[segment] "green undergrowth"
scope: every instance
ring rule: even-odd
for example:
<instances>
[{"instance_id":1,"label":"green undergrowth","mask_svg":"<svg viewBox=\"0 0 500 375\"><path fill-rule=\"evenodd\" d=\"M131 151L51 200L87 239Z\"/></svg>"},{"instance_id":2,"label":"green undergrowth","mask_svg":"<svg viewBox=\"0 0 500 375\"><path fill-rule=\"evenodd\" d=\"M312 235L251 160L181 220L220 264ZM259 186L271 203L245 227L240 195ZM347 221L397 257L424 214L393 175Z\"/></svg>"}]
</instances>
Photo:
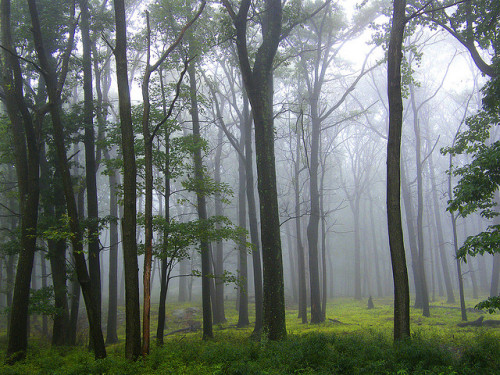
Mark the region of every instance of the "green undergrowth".
<instances>
[{"instance_id":1,"label":"green undergrowth","mask_svg":"<svg viewBox=\"0 0 500 375\"><path fill-rule=\"evenodd\" d=\"M45 340L31 340L27 359L10 367L0 363L0 374L64 375L95 374L139 375L144 374L393 374L397 375L416 374L465 374L500 374L500 328L460 328L455 325L460 321L460 311L450 306L431 308L431 318L423 317L420 310L412 309L412 336L410 340L393 344L392 339L392 308L390 300L375 300L376 309L368 310L365 301L337 300L328 306L326 322L318 325L301 324L297 317L297 310L291 305L287 310L287 328L289 333L287 340L276 342L264 340L257 342L249 339L253 327L236 328L237 312L228 305L226 315L228 322L214 327L214 340L203 343L200 332L167 336L163 347L153 346L149 357L133 362L125 360L123 337L119 344L108 346L108 358L96 361L84 347L51 349ZM169 317L167 332L182 326L182 322ZM4 339L0 341L0 355L4 356L6 343ZM167 317L173 310L189 306L171 304ZM469 313L469 320L476 320L480 313ZM497 314L485 319L499 319Z\"/></svg>"},{"instance_id":2,"label":"green undergrowth","mask_svg":"<svg viewBox=\"0 0 500 375\"><path fill-rule=\"evenodd\" d=\"M225 333L215 340L203 343L197 335L169 338L163 347L155 347L147 358L132 362L125 360L122 355L123 345L113 346L107 359L95 361L90 353L82 348L66 348L51 350L37 344L31 346L28 359L13 366L0 365L0 373L7 375L22 374L72 375L101 374L133 375L144 374L398 374L500 374L500 345L497 335L481 330L470 337L471 341L452 344L414 335L410 340L394 345L386 335L372 331L342 334L312 333L301 335L290 335L284 342L254 342L238 334Z\"/></svg>"}]
</instances>

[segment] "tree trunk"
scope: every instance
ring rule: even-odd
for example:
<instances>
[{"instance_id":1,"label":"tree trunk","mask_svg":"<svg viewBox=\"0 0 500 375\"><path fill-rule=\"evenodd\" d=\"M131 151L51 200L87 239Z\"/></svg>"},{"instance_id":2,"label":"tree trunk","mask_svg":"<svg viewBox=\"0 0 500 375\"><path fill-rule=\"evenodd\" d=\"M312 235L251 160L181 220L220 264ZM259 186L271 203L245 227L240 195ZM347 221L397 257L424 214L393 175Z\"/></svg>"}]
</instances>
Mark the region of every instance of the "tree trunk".
<instances>
[{"instance_id":1,"label":"tree trunk","mask_svg":"<svg viewBox=\"0 0 500 375\"><path fill-rule=\"evenodd\" d=\"M226 321L224 307L224 282L223 278L224 274L224 250L222 241L217 241L215 245L215 262L214 266L215 286L215 298L213 303L215 310L213 321L214 324L219 324ZM222 146L223 130L219 129L217 140L217 146L215 155L214 176L214 181L217 186L221 183L221 162ZM214 198L215 202L215 216L223 216L223 206L220 193L217 191ZM220 224L216 224L218 229L220 228Z\"/></svg>"},{"instance_id":2,"label":"tree trunk","mask_svg":"<svg viewBox=\"0 0 500 375\"><path fill-rule=\"evenodd\" d=\"M467 321L467 315L465 301L463 282L463 277L461 267L461 261L458 255L459 248L458 245L458 239L457 230L456 217L454 212L450 212L451 223L452 227L453 239L453 243L456 261L457 274L459 286L459 291L461 311L461 317L463 321ZM452 184L452 177L449 173L448 180L448 196L450 200L453 199ZM452 168L452 156L450 153L449 163L450 171Z\"/></svg>"},{"instance_id":3,"label":"tree trunk","mask_svg":"<svg viewBox=\"0 0 500 375\"><path fill-rule=\"evenodd\" d=\"M118 176L115 170L109 174L109 200L110 216L115 219L110 222L110 235L109 270L108 281L109 279L108 292L108 310L106 334L106 344L118 343L117 329L118 285L118 246L119 242L118 227L118 209L117 196ZM109 159L109 154L105 151L105 158Z\"/></svg>"},{"instance_id":4,"label":"tree trunk","mask_svg":"<svg viewBox=\"0 0 500 375\"><path fill-rule=\"evenodd\" d=\"M246 40L247 18L251 0L243 0L241 4L237 15L232 13L233 20L236 30L236 41L240 66L245 87L252 107L255 126L255 137L258 180L258 187L260 202L261 233L263 261L263 277L264 283L263 290L264 330L270 340L279 340L286 337L285 309L283 271L278 204L277 193L274 149L273 76L273 62L281 36L282 14L281 0L265 0L264 5L265 10L262 15L263 31L262 43L256 52L253 70L250 66ZM232 10L226 2L225 6Z\"/></svg>"},{"instance_id":5,"label":"tree trunk","mask_svg":"<svg viewBox=\"0 0 500 375\"><path fill-rule=\"evenodd\" d=\"M377 242L377 231L375 225L373 207L374 204L372 199L370 196L369 200L370 222L372 237L373 252L375 267L376 276L377 292L378 298L383 297L383 294L381 278L379 262L379 258Z\"/></svg>"},{"instance_id":6,"label":"tree trunk","mask_svg":"<svg viewBox=\"0 0 500 375\"><path fill-rule=\"evenodd\" d=\"M163 341L165 325L165 312L168 283L167 273L170 274L169 265L169 261L165 253L161 258L160 294L159 306L158 310L157 341L158 345L163 345ZM166 223L170 223L170 209L169 200L171 192L170 181L170 129L165 129L165 147L164 184L165 191L164 194L164 202L165 210L164 217ZM163 116L167 117L167 108L164 84L162 73L162 67L160 66L159 70L160 88L161 86ZM163 246L165 252L168 245L168 230L163 230Z\"/></svg>"},{"instance_id":7,"label":"tree trunk","mask_svg":"<svg viewBox=\"0 0 500 375\"><path fill-rule=\"evenodd\" d=\"M213 338L212 317L210 291L210 264L211 260L209 244L206 239L202 239L200 247L201 254L202 276L202 299L203 321L203 339L206 340ZM200 128L198 107L196 78L194 61L189 63L188 71L190 83L191 114L193 125L193 135L195 144L199 144L200 137ZM194 152L194 159L195 179L200 182L203 181L203 166L202 161L201 148L197 147ZM198 190L196 191L197 199L197 208L199 220L202 222L207 220L206 200L204 194Z\"/></svg>"},{"instance_id":8,"label":"tree trunk","mask_svg":"<svg viewBox=\"0 0 500 375\"><path fill-rule=\"evenodd\" d=\"M248 97L244 89L243 96L244 105L243 108L244 126L242 130L245 134L245 144L244 148L245 154L246 197L247 195L249 222L251 243L253 244L252 257L254 285L255 301L255 323L252 336L260 338L263 325L263 292L262 277L261 250L258 228L257 214L254 190L253 152L252 151L252 118L250 114Z\"/></svg>"},{"instance_id":9,"label":"tree trunk","mask_svg":"<svg viewBox=\"0 0 500 375\"><path fill-rule=\"evenodd\" d=\"M71 292L71 308L69 326L67 337L68 337L68 345L76 345L80 302L80 298L81 290L80 285L78 281L78 277L75 268L72 273L71 284L72 289ZM77 195L77 205L78 209L79 217L82 221L84 218L84 189L80 189ZM74 256L73 258L73 264L75 263Z\"/></svg>"},{"instance_id":10,"label":"tree trunk","mask_svg":"<svg viewBox=\"0 0 500 375\"><path fill-rule=\"evenodd\" d=\"M243 242L238 245L239 260L238 264L239 264L238 274L240 284L238 288L239 299L238 316L238 320L237 327L244 327L249 325L248 306L248 290L247 251L245 244L245 237L239 239ZM246 181L244 160L240 157L238 159L239 182L238 203L238 226L246 229ZM241 131L240 145L245 145L245 133ZM241 127L245 126L243 123Z\"/></svg>"},{"instance_id":11,"label":"tree trunk","mask_svg":"<svg viewBox=\"0 0 500 375\"><path fill-rule=\"evenodd\" d=\"M82 235L73 191L73 187L64 142L64 136L63 125L61 115L61 97L58 91L58 84L54 67L50 64L44 48L36 3L35 0L28 0L32 24L32 28L35 47L41 68L45 70L45 82L50 103L49 108L52 119L54 143L56 147L59 173L61 174L69 221L70 228L72 233L72 243L78 277L82 290L87 310L87 314L94 347L94 353L96 358L104 358L106 354L101 328L100 321L99 310L97 306L98 302L95 293L92 288L83 252Z\"/></svg>"},{"instance_id":12,"label":"tree trunk","mask_svg":"<svg viewBox=\"0 0 500 375\"><path fill-rule=\"evenodd\" d=\"M395 0L393 17L388 52L388 90L389 112L389 128L387 152L387 208L389 240L394 284L394 340L400 340L410 336L409 297L408 277L407 272L401 218L400 195L400 170L402 117L403 107L401 91L401 67L403 35L406 21L405 16L406 0Z\"/></svg>"},{"instance_id":13,"label":"tree trunk","mask_svg":"<svg viewBox=\"0 0 500 375\"><path fill-rule=\"evenodd\" d=\"M305 324L308 322L307 315L307 293L305 269L305 256L301 236L302 232L301 223L300 194L299 188L300 168L299 164L301 159L300 146L300 132L303 129L297 129L296 136L296 154L294 166L294 182L295 204L295 225L297 242L298 268L299 305L298 317L302 319L302 323Z\"/></svg>"},{"instance_id":14,"label":"tree trunk","mask_svg":"<svg viewBox=\"0 0 500 375\"><path fill-rule=\"evenodd\" d=\"M408 241L410 245L410 251L412 263L412 269L415 291L415 299L414 308L422 308L422 291L421 274L419 270L419 258L417 241L417 237L415 231L415 227L413 205L411 197L411 192L406 175L406 166L402 164L401 171L402 193L404 204L405 214L407 226L408 237Z\"/></svg>"},{"instance_id":15,"label":"tree trunk","mask_svg":"<svg viewBox=\"0 0 500 375\"><path fill-rule=\"evenodd\" d=\"M430 316L429 302L428 290L425 269L423 223L423 188L422 171L421 148L421 142L420 129L416 104L413 84L410 84L411 102L413 114L413 123L415 138L416 172L417 170L417 232L418 254L418 265L419 277L421 285L420 290L421 290L422 302L423 316L428 317Z\"/></svg>"},{"instance_id":16,"label":"tree trunk","mask_svg":"<svg viewBox=\"0 0 500 375\"><path fill-rule=\"evenodd\" d=\"M85 128L84 133L85 159L86 184L87 202L88 236L88 254L89 272L91 287L95 296L98 320L101 321L101 288L100 265L99 252L100 254L99 240L98 217L98 204L96 178L95 139L93 120L93 114L94 110L93 101L92 74L91 44L90 35L90 15L88 7L88 0L79 0L81 12L81 27L83 51L83 80L84 102L84 124Z\"/></svg>"},{"instance_id":17,"label":"tree trunk","mask_svg":"<svg viewBox=\"0 0 500 375\"><path fill-rule=\"evenodd\" d=\"M141 341L139 295L138 268L136 234L136 169L134 145L134 136L132 123L130 97L127 68L125 7L124 0L115 0L116 42L115 53L117 76L122 142L122 154L124 166L124 178L123 182L124 204L122 227L122 245L124 256L126 319L126 335L125 354L127 359L136 359L141 353Z\"/></svg>"},{"instance_id":18,"label":"tree trunk","mask_svg":"<svg viewBox=\"0 0 500 375\"><path fill-rule=\"evenodd\" d=\"M352 210L354 219L354 277L355 291L354 296L356 300L361 300L362 296L361 287L361 268L360 229L360 217L359 198L359 194L355 193L356 195L354 201L351 205Z\"/></svg>"},{"instance_id":19,"label":"tree trunk","mask_svg":"<svg viewBox=\"0 0 500 375\"><path fill-rule=\"evenodd\" d=\"M311 120L312 125L311 136L310 165L309 164L310 182L310 191L311 209L309 221L307 228L307 232L309 255L310 299L311 297L311 323L320 323L323 321L321 307L319 273L318 241L319 223L320 218L318 180L319 152L320 122L317 115L317 106L318 98L316 97L311 100ZM356 288L356 299L358 295ZM356 277L359 275L356 272Z\"/></svg>"},{"instance_id":20,"label":"tree trunk","mask_svg":"<svg viewBox=\"0 0 500 375\"><path fill-rule=\"evenodd\" d=\"M21 218L21 244L16 273L8 330L7 359L12 363L25 358L27 347L28 308L31 277L36 247L36 231L38 214L39 192L39 156L38 135L27 106L24 100L23 87L23 80L20 65L12 45L10 9L10 0L1 0L1 45L13 54L3 51L2 62L2 81L8 115L11 123L11 128L13 135L15 163L18 183Z\"/></svg>"},{"instance_id":21,"label":"tree trunk","mask_svg":"<svg viewBox=\"0 0 500 375\"><path fill-rule=\"evenodd\" d=\"M432 192L433 208L436 226L438 241L439 250L442 268L443 272L442 274L444 279L447 296L447 303L455 303L455 299L452 284L450 273L448 265L448 261L446 255L445 241L444 239L442 225L439 207L439 203L437 195L437 189L435 175L435 170L433 162L432 153L429 157L429 167L431 180Z\"/></svg>"}]
</instances>

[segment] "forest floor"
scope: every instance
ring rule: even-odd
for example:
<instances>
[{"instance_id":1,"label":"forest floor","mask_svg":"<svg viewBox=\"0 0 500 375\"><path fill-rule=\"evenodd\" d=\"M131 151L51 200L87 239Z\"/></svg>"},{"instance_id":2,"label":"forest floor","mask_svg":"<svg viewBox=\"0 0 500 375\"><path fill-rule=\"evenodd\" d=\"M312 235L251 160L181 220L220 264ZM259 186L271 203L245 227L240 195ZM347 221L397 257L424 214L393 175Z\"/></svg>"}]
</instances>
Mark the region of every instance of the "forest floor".
<instances>
[{"instance_id":1,"label":"forest floor","mask_svg":"<svg viewBox=\"0 0 500 375\"><path fill-rule=\"evenodd\" d=\"M380 299L374 298L375 309L367 309L367 300L357 301L347 298L331 300L327 307L326 322L317 325L301 324L297 316L297 306L287 306L287 321L288 339L282 342L254 341L249 338L253 327L235 328L238 317L234 301L226 301L226 323L214 327L214 340L202 342L201 331L174 333L165 337L164 347L154 345L149 356L136 362L124 360L124 327L119 328L120 343L108 346L108 358L96 362L83 344L87 341L85 335L80 336L81 346L51 349L48 341L36 336L31 338L27 359L11 367L0 363L0 374L45 374L49 375L106 374L126 375L153 374L392 374L400 375L413 374L500 374L500 328L480 327L457 327L460 321L460 311L457 306L438 301L431 303L431 317L425 318L417 308L411 311L411 340L394 345L392 341L392 300L388 298ZM193 304L168 303L166 333L189 327L198 328L202 312ZM491 315L468 310L468 318L470 322L484 315L485 319L500 320L500 314ZM0 356L5 356L6 338L4 331L0 336ZM474 306L474 301L468 301L468 306ZM156 332L156 327L152 327L152 332Z\"/></svg>"}]
</instances>

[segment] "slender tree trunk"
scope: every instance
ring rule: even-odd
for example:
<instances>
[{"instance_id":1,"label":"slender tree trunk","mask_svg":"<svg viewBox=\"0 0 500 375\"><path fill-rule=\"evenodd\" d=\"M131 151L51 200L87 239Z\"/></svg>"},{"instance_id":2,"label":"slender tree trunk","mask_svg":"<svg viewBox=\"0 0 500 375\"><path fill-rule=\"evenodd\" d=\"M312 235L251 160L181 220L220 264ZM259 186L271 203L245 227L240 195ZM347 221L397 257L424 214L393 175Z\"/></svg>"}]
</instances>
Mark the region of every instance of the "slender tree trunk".
<instances>
[{"instance_id":1,"label":"slender tree trunk","mask_svg":"<svg viewBox=\"0 0 500 375\"><path fill-rule=\"evenodd\" d=\"M321 309L321 301L319 275L318 238L320 214L318 183L319 149L320 123L317 114L317 107L318 97L311 99L312 125L310 159L309 171L310 175L310 189L311 209L309 221L307 228L307 232L309 255L310 299L311 297L311 323L320 323L323 321ZM356 288L356 299L358 295ZM356 277L359 275L356 272Z\"/></svg>"},{"instance_id":2,"label":"slender tree trunk","mask_svg":"<svg viewBox=\"0 0 500 375\"><path fill-rule=\"evenodd\" d=\"M243 109L244 125L243 130L245 134L245 144L244 148L245 154L246 197L247 195L249 222L251 243L253 244L252 256L255 300L255 323L252 335L256 338L260 338L261 333L263 326L263 294L262 275L261 250L258 228L257 213L254 190L253 152L252 151L252 116L250 115L248 98L244 89L243 96Z\"/></svg>"},{"instance_id":3,"label":"slender tree trunk","mask_svg":"<svg viewBox=\"0 0 500 375\"><path fill-rule=\"evenodd\" d=\"M411 101L413 113L413 124L415 136L416 169L417 171L417 231L418 253L418 268L420 281L421 285L423 316L430 317L429 301L428 290L425 269L424 246L423 223L423 186L422 171L421 148L421 141L419 120L417 114L418 114L415 99L414 88L412 84L410 84Z\"/></svg>"},{"instance_id":4,"label":"slender tree trunk","mask_svg":"<svg viewBox=\"0 0 500 375\"><path fill-rule=\"evenodd\" d=\"M294 257L294 249L293 242L292 238L294 237L293 233L293 229L291 229L291 225L288 223L286 232L287 242L287 246L289 258L289 275L290 283L292 291L293 302L298 304L298 295L296 275L296 267Z\"/></svg>"},{"instance_id":5,"label":"slender tree trunk","mask_svg":"<svg viewBox=\"0 0 500 375\"><path fill-rule=\"evenodd\" d=\"M203 339L206 340L213 338L211 301L210 294L210 253L209 244L206 239L202 239L200 249L201 253L202 275L202 299L203 321ZM190 82L191 114L193 125L193 136L197 145L200 138L200 130L198 106L195 67L193 60L188 67L188 71ZM194 158L195 178L198 182L203 181L203 166L202 161L201 148L198 146L194 152ZM200 221L206 221L208 217L206 207L206 202L205 197L201 191L196 191L198 216Z\"/></svg>"},{"instance_id":6,"label":"slender tree trunk","mask_svg":"<svg viewBox=\"0 0 500 375\"><path fill-rule=\"evenodd\" d=\"M240 284L238 288L239 297L238 320L237 327L244 327L249 325L248 306L248 289L247 252L245 244L243 243L238 246L239 254L239 272ZM242 228L246 228L246 181L244 160L240 157L238 159L239 182L238 203L238 226ZM240 145L245 145L245 133L241 131ZM244 238L239 239L244 242Z\"/></svg>"},{"instance_id":7,"label":"slender tree trunk","mask_svg":"<svg viewBox=\"0 0 500 375\"><path fill-rule=\"evenodd\" d=\"M46 288L47 286L47 274L45 256L44 254L40 253L41 274L42 280L41 279L42 288ZM49 333L48 328L48 320L46 315L43 315L42 320L42 334L44 337L48 337Z\"/></svg>"},{"instance_id":8,"label":"slender tree trunk","mask_svg":"<svg viewBox=\"0 0 500 375\"><path fill-rule=\"evenodd\" d=\"M188 277L185 277L181 275L186 275L190 272L189 267L189 261L186 259L181 259L179 267L179 276L181 276L179 279L179 288L178 301L181 302L185 302L189 300L190 300L189 294L190 296L189 287L189 281Z\"/></svg>"},{"instance_id":9,"label":"slender tree trunk","mask_svg":"<svg viewBox=\"0 0 500 375\"><path fill-rule=\"evenodd\" d=\"M493 261L492 274L490 292L490 297L500 296L499 284L500 276L500 256L497 252L497 254L493 255ZM500 225L500 217L497 216L495 219L495 225ZM498 194L496 201L498 205L499 203Z\"/></svg>"},{"instance_id":10,"label":"slender tree trunk","mask_svg":"<svg viewBox=\"0 0 500 375\"><path fill-rule=\"evenodd\" d=\"M302 323L306 324L308 320L307 317L307 293L305 269L305 256L301 236L302 232L301 223L300 194L299 188L300 168L299 164L301 159L300 146L300 133L301 129L297 129L296 136L296 154L294 166L294 183L295 205L295 215L296 217L295 222L298 263L298 276L299 298L299 308L298 317L302 319Z\"/></svg>"},{"instance_id":11,"label":"slender tree trunk","mask_svg":"<svg viewBox=\"0 0 500 375\"><path fill-rule=\"evenodd\" d=\"M498 254L493 256L493 262L492 275L490 293L490 297L494 297L499 295L499 287L498 289L500 270L500 257Z\"/></svg>"},{"instance_id":12,"label":"slender tree trunk","mask_svg":"<svg viewBox=\"0 0 500 375\"><path fill-rule=\"evenodd\" d=\"M167 272L170 273L169 266L169 259L165 253L161 258L160 294L158 314L158 321L156 338L159 345L163 345L163 340L165 325L165 315L166 299L168 287L168 283ZM165 209L164 216L166 224L170 223L170 209L169 200L171 192L170 181L170 129L165 129L165 147L164 186L165 190L164 195L164 202ZM162 99L163 116L166 117L167 113L167 108L164 84L162 72L162 67L160 66L159 71ZM163 232L163 248L166 253L168 245L168 238L169 234L167 228Z\"/></svg>"},{"instance_id":13,"label":"slender tree trunk","mask_svg":"<svg viewBox=\"0 0 500 375\"><path fill-rule=\"evenodd\" d=\"M458 245L458 238L457 231L456 216L454 212L450 212L451 223L452 227L453 237L453 243L456 260L457 275L458 279L461 311L461 317L463 321L467 321L467 316L464 291L462 270L461 269L461 261L458 255L459 248ZM453 199L452 184L451 178L453 177L449 173L448 180L448 196L450 200ZM451 171L452 165L452 156L450 153L449 165Z\"/></svg>"},{"instance_id":14,"label":"slender tree trunk","mask_svg":"<svg viewBox=\"0 0 500 375\"><path fill-rule=\"evenodd\" d=\"M124 205L122 227L122 245L124 256L126 319L126 335L125 354L127 359L136 359L141 353L141 340L139 298L138 268L136 234L136 168L134 146L134 136L132 124L130 97L127 68L125 7L124 0L115 0L116 42L115 52L117 76L122 142L122 154L124 165L124 178L123 183L124 199Z\"/></svg>"},{"instance_id":15,"label":"slender tree trunk","mask_svg":"<svg viewBox=\"0 0 500 375\"><path fill-rule=\"evenodd\" d=\"M361 300L362 296L361 287L361 268L360 229L360 222L359 224L360 217L359 198L359 194L355 193L356 195L351 205L353 213L354 221L354 277L355 291L354 296L356 300Z\"/></svg>"},{"instance_id":16,"label":"slender tree trunk","mask_svg":"<svg viewBox=\"0 0 500 375\"><path fill-rule=\"evenodd\" d=\"M419 258L417 240L417 236L415 232L415 227L413 205L411 197L411 192L406 175L406 166L403 165L401 169L402 194L404 203L406 222L407 222L408 240L410 247L410 251L412 263L412 269L415 291L415 299L414 308L422 308L422 291L421 274L419 270Z\"/></svg>"},{"instance_id":17,"label":"slender tree trunk","mask_svg":"<svg viewBox=\"0 0 500 375\"><path fill-rule=\"evenodd\" d=\"M118 343L117 328L118 288L118 246L119 242L118 227L118 211L117 194L118 178L116 171L112 171L109 175L109 198L110 216L115 219L110 222L109 276L108 277L109 281L108 288L108 310L106 336L106 344ZM109 159L109 154L105 150L105 158Z\"/></svg>"},{"instance_id":18,"label":"slender tree trunk","mask_svg":"<svg viewBox=\"0 0 500 375\"><path fill-rule=\"evenodd\" d=\"M444 279L447 296L447 303L455 303L455 299L452 284L450 273L448 265L448 261L446 255L445 241L444 239L438 198L437 195L437 189L435 175L435 170L433 162L432 153L429 158L429 167L431 180L432 192L433 208L436 226L439 251L443 273L442 274Z\"/></svg>"},{"instance_id":19,"label":"slender tree trunk","mask_svg":"<svg viewBox=\"0 0 500 375\"><path fill-rule=\"evenodd\" d=\"M215 311L213 319L214 324L219 324L226 321L224 309L224 282L223 278L224 274L224 266L223 262L224 258L224 250L222 241L217 241L215 245L215 262L214 266L215 284L215 297L213 305L214 305ZM223 130L219 129L217 140L217 146L215 156L214 177L214 181L217 185L221 183L221 162L222 146ZM223 206L220 193L216 192L214 199L215 199L215 216L223 216ZM220 224L215 224L217 225L216 229L220 229Z\"/></svg>"},{"instance_id":20,"label":"slender tree trunk","mask_svg":"<svg viewBox=\"0 0 500 375\"><path fill-rule=\"evenodd\" d=\"M95 135L93 123L93 114L94 110L93 99L92 76L91 42L90 37L90 15L88 7L88 0L79 0L81 12L81 24L83 52L83 80L84 102L84 123L85 127L84 134L85 158L86 183L87 203L88 229L88 252L89 272L91 285L96 301L97 315L100 322L101 318L101 288L100 265L99 253L100 253L99 241L98 218L98 206L96 176L95 143Z\"/></svg>"},{"instance_id":21,"label":"slender tree trunk","mask_svg":"<svg viewBox=\"0 0 500 375\"><path fill-rule=\"evenodd\" d=\"M69 326L68 335L67 333L68 341L68 345L76 345L80 303L80 298L81 290L80 285L78 281L78 276L76 272L76 266L72 272L71 285L71 308ZM79 216L80 220L84 220L84 204L85 206L84 197L84 189L80 189L77 195L77 203ZM74 256L72 263L75 264Z\"/></svg>"},{"instance_id":22,"label":"slender tree trunk","mask_svg":"<svg viewBox=\"0 0 500 375\"><path fill-rule=\"evenodd\" d=\"M405 16L406 0L395 0L391 32L388 53L388 89L389 111L389 129L387 153L387 208L389 240L394 284L394 340L400 340L410 336L409 299L409 290L401 218L400 195L400 169L402 117L403 107L401 91L401 70L402 46L405 23Z\"/></svg>"},{"instance_id":23,"label":"slender tree trunk","mask_svg":"<svg viewBox=\"0 0 500 375\"><path fill-rule=\"evenodd\" d=\"M372 237L373 252L375 267L376 276L377 292L378 298L383 297L383 292L381 278L379 262L379 258L377 242L377 233L375 225L373 207L373 201L370 196L369 202L369 206L370 222Z\"/></svg>"}]
</instances>

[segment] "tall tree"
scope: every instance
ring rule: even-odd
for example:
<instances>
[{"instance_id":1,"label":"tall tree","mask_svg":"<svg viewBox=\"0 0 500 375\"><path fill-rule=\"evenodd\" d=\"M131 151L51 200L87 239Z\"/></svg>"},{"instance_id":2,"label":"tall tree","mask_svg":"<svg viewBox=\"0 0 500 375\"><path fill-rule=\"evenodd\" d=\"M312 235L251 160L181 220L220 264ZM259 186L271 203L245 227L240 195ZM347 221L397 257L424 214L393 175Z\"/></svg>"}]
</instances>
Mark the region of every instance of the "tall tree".
<instances>
[{"instance_id":1,"label":"tall tree","mask_svg":"<svg viewBox=\"0 0 500 375\"><path fill-rule=\"evenodd\" d=\"M241 71L244 83L252 108L255 127L255 137L259 196L260 200L261 232L263 263L264 297L263 301L264 317L264 330L270 340L278 340L286 338L283 270L277 192L274 148L273 79L273 61L280 41L282 37L282 5L280 0L266 0L262 5L262 41L256 53L252 68L249 58L247 40L248 17L251 4L251 0L242 0L237 14L228 0L222 0L231 18L236 29L236 43Z\"/></svg>"},{"instance_id":2,"label":"tall tree","mask_svg":"<svg viewBox=\"0 0 500 375\"><path fill-rule=\"evenodd\" d=\"M400 157L401 137L403 117L403 107L401 87L401 72L402 46L406 20L405 12L406 0L394 0L393 13L388 52L388 90L389 112L389 130L387 152L387 208L389 240L394 284L394 340L406 339L410 335L409 298L409 290L401 218L400 191Z\"/></svg>"},{"instance_id":3,"label":"tall tree","mask_svg":"<svg viewBox=\"0 0 500 375\"><path fill-rule=\"evenodd\" d=\"M194 160L194 171L197 189L196 193L198 217L201 222L206 221L208 217L207 212L205 195L201 186L204 176L202 156L198 100L197 95L198 95L196 79L195 60L190 62L188 69L190 84L191 115L193 127L193 136L196 147L193 154ZM213 338L212 315L210 289L210 265L211 257L209 244L207 240L202 238L200 242L201 261L202 273L202 299L203 321L203 339L205 340ZM190 37L189 44L191 49L194 43L192 34Z\"/></svg>"},{"instance_id":4,"label":"tall tree","mask_svg":"<svg viewBox=\"0 0 500 375\"><path fill-rule=\"evenodd\" d=\"M36 246L36 231L38 215L39 189L39 129L36 128L24 98L23 89L23 80L21 69L13 43L11 29L11 4L9 0L1 0L1 43L4 48L1 58L2 83L5 96L5 101L13 135L15 162L19 191L19 198L21 213L21 249L18 262L8 328L8 339L7 356L12 362L25 358L27 347L27 340L28 306L31 274Z\"/></svg>"},{"instance_id":5,"label":"tall tree","mask_svg":"<svg viewBox=\"0 0 500 375\"><path fill-rule=\"evenodd\" d=\"M56 147L59 174L61 174L70 228L72 233L71 238L76 269L86 306L90 330L92 336L94 353L96 358L104 358L106 354L102 333L96 295L92 288L83 252L82 234L76 205L64 140L64 133L62 115L61 90L63 86L67 72L70 53L73 47L73 41L75 24L69 38L62 69L58 80L54 65L50 63L49 58L46 53L40 23L37 6L35 0L28 0L35 47L38 59L43 73L49 101L49 111L51 115L54 140Z\"/></svg>"},{"instance_id":6,"label":"tall tree","mask_svg":"<svg viewBox=\"0 0 500 375\"><path fill-rule=\"evenodd\" d=\"M97 170L95 154L95 133L93 123L94 109L93 100L92 67L92 57L90 33L90 27L91 21L88 0L79 0L79 4L81 12L81 25L83 56L82 60L83 66L84 116L85 174L87 201L88 253L89 272L92 288L94 290L98 312L99 319L101 319L101 289L100 260L99 255L100 251L98 223L98 204L96 174Z\"/></svg>"},{"instance_id":7,"label":"tall tree","mask_svg":"<svg viewBox=\"0 0 500 375\"><path fill-rule=\"evenodd\" d=\"M124 167L123 190L124 194L123 201L124 208L122 224L122 244L124 256L126 323L126 335L125 354L127 359L137 359L141 352L139 293L136 229L136 167L134 145L134 135L132 122L127 63L127 45L125 11L125 5L124 0L114 0L116 31L116 44L114 52L116 61L118 91L122 141L122 154Z\"/></svg>"},{"instance_id":8,"label":"tall tree","mask_svg":"<svg viewBox=\"0 0 500 375\"><path fill-rule=\"evenodd\" d=\"M175 40L161 55L159 59L154 63L151 62L151 35L149 13L146 11L146 25L147 29L146 34L147 39L146 52L146 66L142 84L143 105L142 126L145 153L144 157L145 167L145 252L143 282L144 288L143 321L143 339L142 354L145 355L149 354L150 334L151 280L153 228L152 216L153 200L153 142L159 126L156 126L151 133L150 126L150 114L151 110L149 86L151 76L166 59L181 41L185 33L200 15L206 3L202 2L201 7L192 19L184 26ZM169 112L162 122L167 120L170 115ZM181 75L181 82L184 75L185 71ZM174 103L179 94L177 91Z\"/></svg>"}]
</instances>

